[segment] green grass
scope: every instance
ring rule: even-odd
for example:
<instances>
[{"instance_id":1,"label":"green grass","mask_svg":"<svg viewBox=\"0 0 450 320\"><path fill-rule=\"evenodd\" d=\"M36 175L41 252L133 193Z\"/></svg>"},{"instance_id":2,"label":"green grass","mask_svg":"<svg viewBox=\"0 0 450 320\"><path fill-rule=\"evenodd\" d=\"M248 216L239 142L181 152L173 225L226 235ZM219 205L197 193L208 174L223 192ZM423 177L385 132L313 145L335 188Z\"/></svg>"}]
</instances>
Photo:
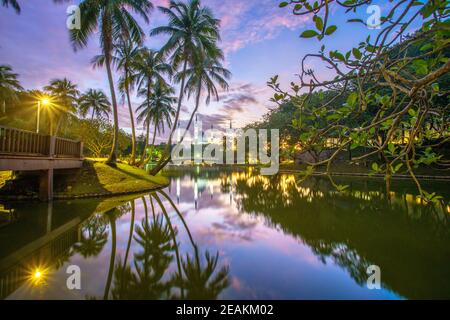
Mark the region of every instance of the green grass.
<instances>
[{"instance_id":1,"label":"green grass","mask_svg":"<svg viewBox=\"0 0 450 320\"><path fill-rule=\"evenodd\" d=\"M10 180L12 176L12 171L0 171L0 188L3 187L7 180Z\"/></svg>"},{"instance_id":2,"label":"green grass","mask_svg":"<svg viewBox=\"0 0 450 320\"><path fill-rule=\"evenodd\" d=\"M58 195L73 196L88 194L97 194L110 193L114 194L127 193L133 193L150 190L164 186L169 182L164 176L151 176L144 170L122 163L118 163L116 167L112 167L100 162L86 161L83 168L74 174L55 182L55 191Z\"/></svg>"},{"instance_id":3,"label":"green grass","mask_svg":"<svg viewBox=\"0 0 450 320\"><path fill-rule=\"evenodd\" d=\"M82 168L80 169L65 171L55 171L54 182L54 193L56 198L61 197L75 197L100 195L104 196L109 195L146 192L159 188L164 187L168 184L168 179L160 175L156 176L151 176L144 170L122 163L117 163L116 167L112 167L100 162L90 160L86 160ZM37 196L38 192L39 180L37 175L21 175L11 180L11 172L1 172L0 177L0 197L17 196L29 197L32 198ZM9 180L8 185L4 184Z\"/></svg>"}]
</instances>

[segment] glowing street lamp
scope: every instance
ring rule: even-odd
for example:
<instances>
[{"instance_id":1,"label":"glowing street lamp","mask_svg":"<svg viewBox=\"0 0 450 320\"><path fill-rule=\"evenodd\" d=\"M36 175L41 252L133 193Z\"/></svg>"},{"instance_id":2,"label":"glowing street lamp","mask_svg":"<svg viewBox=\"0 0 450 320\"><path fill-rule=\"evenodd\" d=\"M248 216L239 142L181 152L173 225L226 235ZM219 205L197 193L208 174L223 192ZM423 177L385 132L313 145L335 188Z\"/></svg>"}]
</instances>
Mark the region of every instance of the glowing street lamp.
<instances>
[{"instance_id":1,"label":"glowing street lamp","mask_svg":"<svg viewBox=\"0 0 450 320\"><path fill-rule=\"evenodd\" d=\"M39 133L40 121L40 116L41 104L45 106L49 104L50 103L48 99L41 99L43 100L38 100L37 120L36 133Z\"/></svg>"}]
</instances>

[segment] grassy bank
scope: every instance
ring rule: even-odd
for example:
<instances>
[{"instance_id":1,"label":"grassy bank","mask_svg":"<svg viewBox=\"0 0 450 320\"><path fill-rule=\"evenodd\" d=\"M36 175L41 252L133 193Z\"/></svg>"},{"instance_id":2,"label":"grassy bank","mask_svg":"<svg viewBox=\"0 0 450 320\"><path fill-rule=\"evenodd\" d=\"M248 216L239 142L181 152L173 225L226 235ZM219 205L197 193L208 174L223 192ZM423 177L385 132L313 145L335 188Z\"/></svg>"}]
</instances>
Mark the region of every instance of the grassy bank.
<instances>
[{"instance_id":1,"label":"grassy bank","mask_svg":"<svg viewBox=\"0 0 450 320\"><path fill-rule=\"evenodd\" d=\"M57 172L54 178L54 193L55 199L61 199L104 196L115 195L121 195L129 193L136 193L148 191L163 187L167 185L168 181L164 176L151 176L146 171L119 162L116 167L111 167L101 162L89 161L85 161L83 168L76 170ZM0 198L7 198L13 196L21 198L35 198L38 194L38 176L27 175L21 176L16 179L6 181L0 189Z\"/></svg>"}]
</instances>

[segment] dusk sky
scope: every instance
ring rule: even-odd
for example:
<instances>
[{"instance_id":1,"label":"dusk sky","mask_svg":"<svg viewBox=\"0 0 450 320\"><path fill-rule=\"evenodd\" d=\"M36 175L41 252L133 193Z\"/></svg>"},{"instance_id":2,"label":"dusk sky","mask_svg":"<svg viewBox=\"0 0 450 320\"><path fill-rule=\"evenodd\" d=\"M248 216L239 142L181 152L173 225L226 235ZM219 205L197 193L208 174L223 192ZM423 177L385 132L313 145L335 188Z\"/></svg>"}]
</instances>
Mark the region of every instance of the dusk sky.
<instances>
[{"instance_id":1,"label":"dusk sky","mask_svg":"<svg viewBox=\"0 0 450 320\"><path fill-rule=\"evenodd\" d=\"M203 4L209 6L221 21L221 46L226 54L226 65L233 74L230 84L230 90L221 94L221 100L200 108L201 116L206 123L220 126L232 120L235 127L240 127L248 123L259 119L273 104L268 100L273 93L266 85L270 77L276 74L280 75L283 84L288 84L299 70L299 62L306 53L317 52L322 44L314 39L303 39L299 37L302 31L312 26L311 17L295 16L286 8L282 9L278 8L279 0L203 0ZM50 0L20 0L22 11L19 16L10 8L0 7L0 63L12 65L14 71L20 75L19 79L25 89L42 89L51 79L66 77L77 84L81 92L91 88L101 88L109 97L109 89L105 69L92 69L90 61L93 56L99 53L98 38L92 36L87 48L74 52L69 41L68 31L66 27L66 10L68 5L80 3L76 0L57 5ZM326 40L327 50L336 49L346 50L355 46L369 34L374 32L359 24L348 24L338 30L332 38ZM167 38L161 37L148 37L150 29L166 23L165 17L156 9L158 5L167 5L167 0L153 0L155 8L150 17L150 24L146 25L142 20L141 26L147 34L145 45L153 49L159 49ZM130 125L127 107L121 103L119 107L120 119L120 127L129 130ZM332 10L332 23L343 22L356 14L344 15L342 11ZM319 75L325 77L327 71L313 64ZM193 101L185 101L184 110L192 109ZM133 97L133 103L136 107L141 99ZM369 17L365 12L360 12L358 17ZM185 112L183 119L188 118Z\"/></svg>"}]
</instances>

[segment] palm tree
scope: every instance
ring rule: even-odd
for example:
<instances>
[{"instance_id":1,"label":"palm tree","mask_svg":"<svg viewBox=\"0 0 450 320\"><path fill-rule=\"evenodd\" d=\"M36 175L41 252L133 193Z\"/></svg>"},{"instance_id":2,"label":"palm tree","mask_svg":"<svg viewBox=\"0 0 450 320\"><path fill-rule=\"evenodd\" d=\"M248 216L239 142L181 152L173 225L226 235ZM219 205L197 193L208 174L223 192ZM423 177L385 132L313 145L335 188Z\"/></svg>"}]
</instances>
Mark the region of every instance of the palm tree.
<instances>
[{"instance_id":1,"label":"palm tree","mask_svg":"<svg viewBox=\"0 0 450 320\"><path fill-rule=\"evenodd\" d=\"M20 6L17 1L18 0L2 0L2 4L4 7L8 7L10 4L16 12L18 14L19 14L21 10Z\"/></svg>"},{"instance_id":2,"label":"palm tree","mask_svg":"<svg viewBox=\"0 0 450 320\"><path fill-rule=\"evenodd\" d=\"M182 64L182 75L179 79L181 83L177 109L174 121L174 125L169 136L167 147L162 158L157 166L153 169L152 174L155 174L162 169L168 161L173 135L178 124L182 101L183 101L185 84L185 74L189 64L193 65L195 56L200 56L199 52L203 52L205 56L212 57L216 56L217 50L216 42L219 40L219 28L220 20L215 19L210 9L200 5L200 0L191 0L187 3L175 1L170 1L169 8L163 7L159 7L160 11L169 17L169 25L154 28L150 33L151 37L163 34L171 36L161 50L161 54L170 55L170 59L174 69L178 69Z\"/></svg>"},{"instance_id":3,"label":"palm tree","mask_svg":"<svg viewBox=\"0 0 450 320\"><path fill-rule=\"evenodd\" d=\"M116 244L117 240L116 229L116 220L120 215L120 211L116 208L114 208L105 213L105 217L109 220L111 232L111 251L109 269L106 284L105 286L103 299L108 300L110 288L111 287L112 277L114 272L114 268L116 253Z\"/></svg>"},{"instance_id":4,"label":"palm tree","mask_svg":"<svg viewBox=\"0 0 450 320\"><path fill-rule=\"evenodd\" d=\"M155 299L168 298L171 286L171 282L163 279L173 259L172 253L175 249L175 244L172 242L171 231L167 223L165 223L162 216L157 216L150 224L143 219L140 227L137 227L136 234L134 238L137 243L143 250L134 254L134 264L137 276L136 286L135 290L138 295L138 299Z\"/></svg>"},{"instance_id":5,"label":"palm tree","mask_svg":"<svg viewBox=\"0 0 450 320\"><path fill-rule=\"evenodd\" d=\"M149 98L152 93L152 88L155 83L166 84L165 75L172 77L172 67L161 59L161 55L156 51L145 48L141 48L133 65L135 72L133 81L136 83L138 90L138 94L145 97L147 104L151 103ZM144 121L144 125L147 129L146 140L144 144L144 148L141 159L140 164L143 164L146 148L148 144L148 139L150 122L146 122L146 117L142 117L137 119L140 121ZM150 109L149 104L146 109Z\"/></svg>"},{"instance_id":6,"label":"palm tree","mask_svg":"<svg viewBox=\"0 0 450 320\"><path fill-rule=\"evenodd\" d=\"M144 165L152 160L152 153L157 133L164 133L166 122L169 128L172 126L172 118L176 112L172 105L176 103L176 98L170 95L174 94L174 89L164 83L158 81L153 90L150 94L138 108L136 112L139 112L138 121L142 122L146 125L147 131L146 141L142 157L141 165ZM150 155L148 159L144 162L145 153L148 143L149 127L152 122L154 126L153 137L151 145ZM148 91L144 88L139 91L139 95L145 96Z\"/></svg>"},{"instance_id":7,"label":"palm tree","mask_svg":"<svg viewBox=\"0 0 450 320\"><path fill-rule=\"evenodd\" d=\"M118 114L118 110L111 67L112 62L113 44L113 39L117 39L126 37L138 44L142 44L144 33L130 12L131 10L137 13L148 23L149 19L148 14L153 7L149 0L115 0L109 1L101 0L84 0L79 4L81 15L81 28L71 30L71 40L75 50L80 49L86 46L89 38L93 34L98 32L100 41L100 45L104 59L111 93L114 121L114 136L110 154L106 163L115 165L117 159L119 131Z\"/></svg>"},{"instance_id":8,"label":"palm tree","mask_svg":"<svg viewBox=\"0 0 450 320\"><path fill-rule=\"evenodd\" d=\"M76 243L74 246L74 250L79 253L85 258L96 256L102 251L108 239L108 233L106 229L106 222L103 216L96 214L83 223L80 242Z\"/></svg>"},{"instance_id":9,"label":"palm tree","mask_svg":"<svg viewBox=\"0 0 450 320\"><path fill-rule=\"evenodd\" d=\"M8 65L0 65L0 100L2 103L2 112L5 113L6 111L6 99L14 100L18 99L15 91L24 90L17 79L18 75L12 72L12 68Z\"/></svg>"},{"instance_id":10,"label":"palm tree","mask_svg":"<svg viewBox=\"0 0 450 320\"><path fill-rule=\"evenodd\" d=\"M215 256L211 255L208 251L205 251L204 263L196 250L194 258L187 254L185 260L182 260L182 268L184 273L184 277L176 273L174 280L177 286L183 289L188 293L182 298L190 300L216 300L221 292L229 286L229 282L228 278L229 270L228 266L223 266L220 270L216 272L216 269L218 265L219 253L217 252Z\"/></svg>"},{"instance_id":11,"label":"palm tree","mask_svg":"<svg viewBox=\"0 0 450 320\"><path fill-rule=\"evenodd\" d=\"M171 77L173 72L171 65L167 63L162 59L160 54L156 51L146 48L140 48L138 55L134 62L133 66L135 70L135 74L133 80L136 84L139 92L144 89L147 91L146 96L150 96L153 84L158 83L166 83L165 76Z\"/></svg>"},{"instance_id":12,"label":"palm tree","mask_svg":"<svg viewBox=\"0 0 450 320\"><path fill-rule=\"evenodd\" d=\"M55 132L51 131L53 135L57 134L62 121L66 115L71 113L75 113L76 109L76 104L78 97L80 93L76 85L66 78L61 79L55 79L51 80L49 85L44 87L44 90L48 92L52 96L53 100L52 106L56 107L53 110L55 118L58 118L57 126Z\"/></svg>"},{"instance_id":13,"label":"palm tree","mask_svg":"<svg viewBox=\"0 0 450 320\"><path fill-rule=\"evenodd\" d=\"M187 254L185 260L180 257L176 238L176 234L172 226L170 218L167 214L167 211L157 193L153 193L152 195L158 203L161 208L162 212L166 219L168 225L173 234L173 241L175 244L175 250L177 262L178 272L174 274L173 279L174 285L180 288L181 296L178 298L191 300L200 299L217 299L219 295L229 284L228 276L229 272L229 268L225 265L216 272L218 266L219 256L218 251L215 256L211 255L208 251L205 251L205 259L202 261L197 244L195 243L191 233L183 217L173 202L163 190L157 192L162 194L171 204L181 220L187 232L194 250L194 258ZM187 293L185 296L185 289Z\"/></svg>"},{"instance_id":14,"label":"palm tree","mask_svg":"<svg viewBox=\"0 0 450 320\"><path fill-rule=\"evenodd\" d=\"M189 128L199 107L200 99L203 90L206 91L206 104L208 105L211 99L211 96L215 97L218 102L219 99L216 83L224 90L228 90L228 84L226 80L231 77L231 72L222 66L219 60L224 58L220 49L217 49L216 57L210 57L201 55L195 62L193 66L187 69L184 73L180 72L176 77L176 80L183 78L187 79L185 90L188 94L189 98L193 93L196 97L196 102L195 107L191 114L187 127Z\"/></svg>"},{"instance_id":15,"label":"palm tree","mask_svg":"<svg viewBox=\"0 0 450 320\"><path fill-rule=\"evenodd\" d=\"M80 114L85 118L88 113L91 109L91 120L96 116L99 118L103 116L109 119L109 114L111 111L111 104L109 100L103 91L94 89L90 89L81 96L78 101L79 105L79 110Z\"/></svg>"},{"instance_id":16,"label":"palm tree","mask_svg":"<svg viewBox=\"0 0 450 320\"><path fill-rule=\"evenodd\" d=\"M121 91L122 95L126 97L129 111L131 124L132 134L132 149L130 161L131 166L135 164L136 152L136 138L134 116L132 105L131 106L130 91L133 86L135 77L133 67L139 53L139 47L129 39L125 39L120 41L115 47L115 57L117 69L121 71L122 75L119 81L119 90Z\"/></svg>"}]
</instances>

